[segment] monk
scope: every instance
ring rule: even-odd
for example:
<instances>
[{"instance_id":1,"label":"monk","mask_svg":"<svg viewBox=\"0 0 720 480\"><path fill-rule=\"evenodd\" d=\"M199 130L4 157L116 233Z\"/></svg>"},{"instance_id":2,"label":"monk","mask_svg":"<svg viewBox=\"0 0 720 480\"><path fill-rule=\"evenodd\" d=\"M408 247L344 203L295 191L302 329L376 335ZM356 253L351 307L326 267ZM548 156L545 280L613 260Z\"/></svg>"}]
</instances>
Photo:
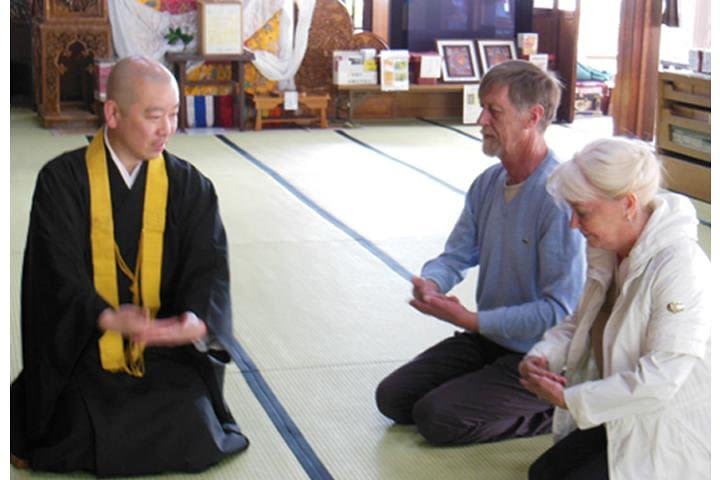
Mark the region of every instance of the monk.
<instances>
[{"instance_id":1,"label":"monk","mask_svg":"<svg viewBox=\"0 0 720 480\"><path fill-rule=\"evenodd\" d=\"M22 275L22 328L23 370L11 385L11 462L18 468L57 472L87 471L102 476L142 475L172 471L198 472L248 447L248 440L241 432L223 398L224 365L232 358L239 359L239 346L232 333L227 242L214 187L194 166L164 150L177 127L179 92L174 76L160 63L140 56L120 59L109 76L104 113L107 125L98 131L89 146L63 154L47 163L38 176L33 198Z\"/></svg>"}]
</instances>

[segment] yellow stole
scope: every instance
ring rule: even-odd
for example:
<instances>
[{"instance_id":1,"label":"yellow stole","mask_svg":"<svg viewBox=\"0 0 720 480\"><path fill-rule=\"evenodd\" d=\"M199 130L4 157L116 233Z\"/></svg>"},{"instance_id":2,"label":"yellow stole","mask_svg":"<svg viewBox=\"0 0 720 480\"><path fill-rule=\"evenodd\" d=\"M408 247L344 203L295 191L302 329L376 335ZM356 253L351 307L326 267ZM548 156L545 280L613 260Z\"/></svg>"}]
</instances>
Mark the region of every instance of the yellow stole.
<instances>
[{"instance_id":1,"label":"yellow stole","mask_svg":"<svg viewBox=\"0 0 720 480\"><path fill-rule=\"evenodd\" d=\"M106 160L103 130L99 129L88 148L85 157L89 180L91 225L90 230L94 285L99 295L116 310L119 306L117 275L117 265L132 282L133 304L143 306L149 310L150 319L155 318L160 306L160 292L162 257L168 186L168 179L162 154L148 161L148 166L143 213L143 221L135 271L130 270L125 263L115 242L109 179ZM116 331L106 331L99 340L100 361L103 369L113 372L124 372L141 378L144 374L144 364L143 357L144 345L131 341L125 346L121 333Z\"/></svg>"}]
</instances>

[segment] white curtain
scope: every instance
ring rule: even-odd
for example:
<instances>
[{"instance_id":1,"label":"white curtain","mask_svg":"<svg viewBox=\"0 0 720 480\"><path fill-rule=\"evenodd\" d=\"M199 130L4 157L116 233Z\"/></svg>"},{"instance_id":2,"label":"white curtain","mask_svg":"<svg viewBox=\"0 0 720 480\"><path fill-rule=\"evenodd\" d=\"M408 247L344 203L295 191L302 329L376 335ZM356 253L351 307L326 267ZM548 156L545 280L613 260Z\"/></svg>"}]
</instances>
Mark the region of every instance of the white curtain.
<instances>
[{"instance_id":1,"label":"white curtain","mask_svg":"<svg viewBox=\"0 0 720 480\"><path fill-rule=\"evenodd\" d=\"M303 60L307 47L308 35L316 0L296 0L298 7L298 23L293 35L293 0L246 0L243 4L243 38L247 39L263 26L280 10L281 14L280 19L279 46L277 55L266 51L255 51L254 65L267 79L279 81L281 90L294 90L294 76ZM166 52L182 51L184 47L180 42L170 46L164 37L170 28L180 27L182 31L192 34L194 38L187 46L186 51L192 52L197 51L197 13L193 12L173 15L167 12L160 12L146 6L135 0L109 0L109 14L112 30L113 44L117 57L121 58L133 54L142 54L162 62Z\"/></svg>"},{"instance_id":2,"label":"white curtain","mask_svg":"<svg viewBox=\"0 0 720 480\"><path fill-rule=\"evenodd\" d=\"M298 21L295 31L294 46L292 33L293 17L293 0L282 0L282 12L280 20L280 34L278 55L265 51L254 51L255 59L254 64L267 79L279 81L279 89L284 90L295 90L294 76L301 64L307 48L308 36L316 0L297 0L298 10ZM249 11L252 4L264 3L261 0L257 0L248 3L244 8Z\"/></svg>"},{"instance_id":3,"label":"white curtain","mask_svg":"<svg viewBox=\"0 0 720 480\"><path fill-rule=\"evenodd\" d=\"M197 51L197 13L193 12L173 15L168 12L160 12L142 4L136 0L108 0L108 8L114 49L117 57L121 58L131 55L144 55L164 63L164 56L166 52L175 52L183 50L183 45L180 41L173 45L168 44L164 36L170 28L180 27L183 32L187 32L193 35L193 39L187 47L187 51Z\"/></svg>"}]
</instances>

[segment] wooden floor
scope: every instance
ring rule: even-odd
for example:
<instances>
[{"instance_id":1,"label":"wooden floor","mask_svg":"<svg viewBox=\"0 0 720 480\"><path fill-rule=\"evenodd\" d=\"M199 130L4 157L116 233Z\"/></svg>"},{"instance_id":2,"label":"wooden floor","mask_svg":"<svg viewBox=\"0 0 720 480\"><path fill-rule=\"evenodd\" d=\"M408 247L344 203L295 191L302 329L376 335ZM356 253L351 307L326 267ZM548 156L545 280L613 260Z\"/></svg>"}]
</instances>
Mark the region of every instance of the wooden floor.
<instances>
[{"instance_id":1,"label":"wooden floor","mask_svg":"<svg viewBox=\"0 0 720 480\"><path fill-rule=\"evenodd\" d=\"M483 156L478 128L446 121L418 119L402 123L360 124L354 128L306 129L267 129L260 132L198 132L175 135L168 150L191 161L215 183L229 240L235 333L247 355L246 364L228 369L226 392L227 402L251 443L250 450L192 478L278 480L309 478L418 480L442 478L504 480L525 479L528 465L551 444L549 436L458 448L430 448L411 427L396 427L374 409L374 389L381 378L426 347L453 333L450 326L415 312L406 303L410 295L409 275L418 272L423 262L439 252L463 205L463 195L475 176L497 161ZM39 128L36 116L29 110L11 109L10 239L11 377L21 370L19 326L19 278L31 196L37 171L50 158L66 150L87 144L86 132L55 132ZM594 137L610 135L611 127L607 119L578 120L571 127L551 125L547 140L564 160ZM704 247L709 253L710 207L696 202L702 223L699 228ZM474 272L454 292L468 305L473 305ZM72 477L22 472L11 469L11 479ZM190 475L168 475L163 478L184 478Z\"/></svg>"}]
</instances>

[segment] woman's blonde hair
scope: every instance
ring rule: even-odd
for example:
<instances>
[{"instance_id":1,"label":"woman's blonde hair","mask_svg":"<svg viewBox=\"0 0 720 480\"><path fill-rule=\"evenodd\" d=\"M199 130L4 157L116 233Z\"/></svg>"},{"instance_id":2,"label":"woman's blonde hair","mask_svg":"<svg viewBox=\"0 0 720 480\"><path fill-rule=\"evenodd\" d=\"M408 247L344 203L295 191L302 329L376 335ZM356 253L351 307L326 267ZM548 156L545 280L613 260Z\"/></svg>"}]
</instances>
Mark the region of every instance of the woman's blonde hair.
<instances>
[{"instance_id":1,"label":"woman's blonde hair","mask_svg":"<svg viewBox=\"0 0 720 480\"><path fill-rule=\"evenodd\" d=\"M584 202L599 199L615 199L632 192L636 193L640 207L647 206L655 197L662 183L663 171L661 163L646 143L625 138L615 137L593 141L575 154L571 160L558 166L548 179L547 190L554 198L568 202Z\"/></svg>"}]
</instances>

